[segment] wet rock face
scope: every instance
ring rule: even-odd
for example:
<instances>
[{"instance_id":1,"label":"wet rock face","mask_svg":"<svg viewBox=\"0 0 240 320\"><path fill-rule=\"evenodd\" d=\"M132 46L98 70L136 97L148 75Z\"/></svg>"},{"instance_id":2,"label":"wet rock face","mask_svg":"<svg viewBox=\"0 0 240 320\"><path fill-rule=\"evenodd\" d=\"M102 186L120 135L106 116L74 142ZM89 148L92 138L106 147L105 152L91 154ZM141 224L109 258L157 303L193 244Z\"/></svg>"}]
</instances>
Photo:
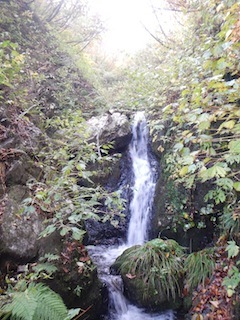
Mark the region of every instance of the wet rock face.
<instances>
[{"instance_id":1,"label":"wet rock face","mask_svg":"<svg viewBox=\"0 0 240 320\"><path fill-rule=\"evenodd\" d=\"M65 239L62 243L61 256L56 265L58 269L54 274L54 278L46 280L47 285L56 292L60 294L68 308L75 308L80 307L82 311L86 311L84 315L86 319L99 320L100 315L104 313L104 308L107 304L107 294L105 286L99 281L96 267L93 263L88 254L88 252L85 246L77 241L69 241Z\"/></svg>"},{"instance_id":2,"label":"wet rock face","mask_svg":"<svg viewBox=\"0 0 240 320\"><path fill-rule=\"evenodd\" d=\"M4 274L9 272L18 270L19 265L26 264L31 265L32 261L35 265L39 263L38 258L50 253L58 255L60 258L56 266L57 270L53 275L53 279L46 282L53 290L61 295L66 305L70 308L79 307L84 310L87 310L86 315L93 320L98 320L100 315L104 310L106 296L105 289L98 279L97 271L88 254L84 246L77 242L68 242L62 238L58 232L56 232L45 238L38 239L40 232L46 227L41 216L36 212L18 214L20 207L19 202L27 196L27 189L22 186L13 186L10 191L10 199L7 194L1 202L0 227L0 271Z\"/></svg>"},{"instance_id":3,"label":"wet rock face","mask_svg":"<svg viewBox=\"0 0 240 320\"><path fill-rule=\"evenodd\" d=\"M118 239L125 238L126 230L126 223L125 219L119 219L118 228L113 225L108 221L104 223L100 222L97 221L93 219L90 219L86 221L86 228L88 232L87 243L88 244L92 244L96 245L101 244L111 244L118 243Z\"/></svg>"},{"instance_id":4,"label":"wet rock face","mask_svg":"<svg viewBox=\"0 0 240 320\"><path fill-rule=\"evenodd\" d=\"M111 223L111 221L102 222L92 219L87 220L85 224L87 232L86 244L114 244L119 242L119 239L125 239L128 225L129 221L129 207L130 201L132 197L132 189L131 187L133 178L132 169L132 165L130 157L128 152L126 152L121 155L123 156L116 163L112 162L111 174L104 179L98 178L99 180L93 179L94 182L101 183L110 191L114 191L119 190L121 193L121 197L124 201L124 209L120 215L116 215L113 219L117 221L117 227L115 223ZM103 208L102 212L106 211L106 213L99 214L100 218L104 220L104 216L107 212L106 208Z\"/></svg>"},{"instance_id":5,"label":"wet rock face","mask_svg":"<svg viewBox=\"0 0 240 320\"><path fill-rule=\"evenodd\" d=\"M127 147L131 140L132 135L131 130L130 122L126 115L124 115L118 112L114 112L116 113L109 114L99 117L94 117L87 121L89 129L90 140L97 142L97 144L106 144L113 143L113 151L122 151Z\"/></svg>"},{"instance_id":6,"label":"wet rock face","mask_svg":"<svg viewBox=\"0 0 240 320\"><path fill-rule=\"evenodd\" d=\"M92 172L91 181L91 183L89 180L85 179L81 179L80 184L84 186L87 186L92 187L94 183L94 185L100 185L104 187L107 187L107 189L115 190L121 175L121 160L122 156L120 153L116 153L110 158L106 159L102 157L100 162L89 163L87 169Z\"/></svg>"},{"instance_id":7,"label":"wet rock face","mask_svg":"<svg viewBox=\"0 0 240 320\"><path fill-rule=\"evenodd\" d=\"M159 236L174 239L183 246L189 248L193 251L197 251L203 249L212 242L214 235L214 226L210 216L201 216L200 211L202 207L206 206L204 199L205 196L211 187L207 184L198 184L195 190L190 192L182 187L181 185L175 186L174 182L170 179L168 179L163 175L161 175L156 185L154 204L153 209L154 213L151 220L151 228L150 235L152 239ZM194 220L194 224L191 228L187 229L183 226L189 221L183 219L183 212L192 213ZM199 221L204 221L205 228L198 228L197 225Z\"/></svg>"},{"instance_id":8,"label":"wet rock face","mask_svg":"<svg viewBox=\"0 0 240 320\"><path fill-rule=\"evenodd\" d=\"M44 227L42 221L43 220L35 211L28 214L21 214L22 205L21 203L29 194L29 190L26 184L29 179L38 178L42 175L42 169L36 165L32 160L32 156L35 152L39 151L44 144L44 136L39 128L29 121L24 120L18 115L17 110L4 109L0 106L0 118L1 122L0 133L0 199L1 204L0 225L0 251L1 257L6 256L14 258L18 261L27 262L37 257L39 246L39 242L38 238L40 233Z\"/></svg>"}]
</instances>

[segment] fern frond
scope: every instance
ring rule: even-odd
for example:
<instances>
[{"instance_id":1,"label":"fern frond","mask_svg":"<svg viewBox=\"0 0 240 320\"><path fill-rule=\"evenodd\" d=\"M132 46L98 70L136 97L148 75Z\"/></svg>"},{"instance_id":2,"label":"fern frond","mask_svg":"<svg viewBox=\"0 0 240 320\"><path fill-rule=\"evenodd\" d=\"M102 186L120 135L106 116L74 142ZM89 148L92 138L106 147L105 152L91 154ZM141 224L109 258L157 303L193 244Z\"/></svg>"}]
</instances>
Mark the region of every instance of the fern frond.
<instances>
[{"instance_id":1,"label":"fern frond","mask_svg":"<svg viewBox=\"0 0 240 320\"><path fill-rule=\"evenodd\" d=\"M68 314L68 311L61 297L56 293L46 286L40 283L36 285L37 293L37 299L38 303L35 312L33 320L35 319L42 320L62 320L66 318Z\"/></svg>"},{"instance_id":2,"label":"fern frond","mask_svg":"<svg viewBox=\"0 0 240 320\"><path fill-rule=\"evenodd\" d=\"M47 262L45 263L41 263L35 264L37 265L33 267L33 271L38 275L42 272L44 272L50 275L57 271L57 267L54 265Z\"/></svg>"},{"instance_id":3,"label":"fern frond","mask_svg":"<svg viewBox=\"0 0 240 320\"><path fill-rule=\"evenodd\" d=\"M12 316L11 315L11 319L13 318L19 320L32 320L37 306L37 302L35 298L27 288L24 292L14 292L12 302L4 306L3 311L7 312L5 313L11 312Z\"/></svg>"},{"instance_id":4,"label":"fern frond","mask_svg":"<svg viewBox=\"0 0 240 320\"><path fill-rule=\"evenodd\" d=\"M11 314L10 320L62 320L67 319L68 311L61 297L45 285L40 283L36 284L32 282L24 291L20 292L15 292L10 294L11 302L4 305L2 309L4 318L2 319L8 319L10 314Z\"/></svg>"}]
</instances>

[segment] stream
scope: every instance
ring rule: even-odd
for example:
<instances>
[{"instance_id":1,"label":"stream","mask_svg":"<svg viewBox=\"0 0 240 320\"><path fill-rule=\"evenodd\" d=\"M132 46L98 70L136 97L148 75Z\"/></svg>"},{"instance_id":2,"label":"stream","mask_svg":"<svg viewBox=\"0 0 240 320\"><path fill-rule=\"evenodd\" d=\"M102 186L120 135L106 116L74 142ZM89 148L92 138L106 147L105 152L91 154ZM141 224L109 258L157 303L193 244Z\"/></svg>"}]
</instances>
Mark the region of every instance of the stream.
<instances>
[{"instance_id":1,"label":"stream","mask_svg":"<svg viewBox=\"0 0 240 320\"><path fill-rule=\"evenodd\" d=\"M133 136L129 149L134 176L133 191L132 199L130 203L130 219L128 229L126 242L118 246L106 246L102 245L96 246L89 246L89 252L93 261L97 265L99 276L102 282L106 284L109 294L109 302L108 313L104 319L109 320L175 320L174 312L170 310L159 313L147 314L144 310L133 305L124 297L122 281L120 275L110 275L109 268L120 254L129 247L138 244L142 244L148 240L148 225L150 218L152 209L155 186L154 172L149 159L148 148L148 130L146 120L143 113L139 111L135 116L132 128Z\"/></svg>"}]
</instances>

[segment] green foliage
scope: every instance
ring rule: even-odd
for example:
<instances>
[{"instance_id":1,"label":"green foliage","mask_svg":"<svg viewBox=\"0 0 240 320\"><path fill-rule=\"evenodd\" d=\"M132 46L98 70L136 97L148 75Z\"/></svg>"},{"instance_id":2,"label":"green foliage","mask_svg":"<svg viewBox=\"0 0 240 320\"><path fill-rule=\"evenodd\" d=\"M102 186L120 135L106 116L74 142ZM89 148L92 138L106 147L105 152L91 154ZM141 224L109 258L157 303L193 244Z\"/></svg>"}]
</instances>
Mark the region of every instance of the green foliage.
<instances>
[{"instance_id":1,"label":"green foliage","mask_svg":"<svg viewBox=\"0 0 240 320\"><path fill-rule=\"evenodd\" d=\"M227 244L226 250L228 254L228 259L233 260L231 259L236 260L236 261L235 265L231 264L227 275L223 280L223 284L226 288L228 297L232 297L237 291L237 288L239 288L240 282L240 271L239 269L240 263L238 258L240 253L240 248L236 243L235 241L228 241L228 246Z\"/></svg>"},{"instance_id":2,"label":"green foliage","mask_svg":"<svg viewBox=\"0 0 240 320\"><path fill-rule=\"evenodd\" d=\"M223 284L226 288L228 297L232 297L235 292L236 294L236 290L237 288L240 284L240 272L238 267L234 266L229 270L227 277L224 278L223 283Z\"/></svg>"},{"instance_id":3,"label":"green foliage","mask_svg":"<svg viewBox=\"0 0 240 320\"><path fill-rule=\"evenodd\" d=\"M187 206L188 192L182 188L176 187L173 179L168 176L167 172L163 175L165 176L164 183L165 187L166 197L160 204L158 210L162 210L162 205L166 206L165 207L165 211L167 215L171 215L173 218L171 228L172 230L176 230L179 225L181 225L185 232L189 229L194 226L194 222L190 215L188 215L187 210ZM162 162L162 168L164 165Z\"/></svg>"},{"instance_id":4,"label":"green foliage","mask_svg":"<svg viewBox=\"0 0 240 320\"><path fill-rule=\"evenodd\" d=\"M152 71L158 81L165 80L161 94L158 98L161 103L156 103L152 109L152 127L151 131L153 141L158 144L156 148L163 156L165 165L164 170L168 172L171 179L175 181L176 188L189 190L189 195L193 195L196 187L202 184L208 185L209 190L205 196L206 207L211 204L212 208L208 218L213 219L222 215L221 207L227 208L231 207L232 214L225 214L222 219L224 226L231 223L230 229L232 235L238 233L238 220L239 176L240 150L239 145L239 57L239 38L238 34L239 26L238 16L239 2L229 1L220 4L214 0L208 4L208 11L204 6L204 2L189 2L189 7L194 6L194 18L189 9L188 21L185 25L188 36L184 38L184 49L180 45L177 52L173 49L168 52L168 62L164 58ZM164 67L165 73L160 75L156 70L163 70ZM172 94L178 86L177 95ZM179 211L179 219L183 212ZM162 47L159 51L164 52ZM192 226L196 225L194 220ZM191 201L190 196L187 202Z\"/></svg>"},{"instance_id":5,"label":"green foliage","mask_svg":"<svg viewBox=\"0 0 240 320\"><path fill-rule=\"evenodd\" d=\"M226 250L228 253L228 259L233 258L237 256L238 256L238 255L240 251L240 247L236 245L235 241L228 241L228 245L226 249Z\"/></svg>"},{"instance_id":6,"label":"green foliage","mask_svg":"<svg viewBox=\"0 0 240 320\"><path fill-rule=\"evenodd\" d=\"M56 272L58 269L57 267L50 263L44 262L46 263L38 263L32 268L33 270L33 274L30 275L32 280L37 279L43 279L52 278L52 274Z\"/></svg>"},{"instance_id":7,"label":"green foliage","mask_svg":"<svg viewBox=\"0 0 240 320\"><path fill-rule=\"evenodd\" d=\"M180 294L181 283L181 279L183 271L183 262L182 260L184 252L182 247L178 243L173 240L154 239L141 246L136 246L127 250L117 259L116 263L121 271L121 273L135 275L143 280L146 287L146 295L150 292L156 292L165 295L168 299L171 298L176 299L176 296Z\"/></svg>"},{"instance_id":8,"label":"green foliage","mask_svg":"<svg viewBox=\"0 0 240 320\"><path fill-rule=\"evenodd\" d=\"M202 284L204 285L206 279L211 277L212 276L215 265L215 260L216 258L214 254L215 250L214 248L206 248L206 249L196 252L189 254L186 258L184 262L184 268L186 275L186 286L188 287L190 292L197 288L198 284Z\"/></svg>"},{"instance_id":9,"label":"green foliage","mask_svg":"<svg viewBox=\"0 0 240 320\"><path fill-rule=\"evenodd\" d=\"M229 233L232 238L236 238L236 239L240 237L240 217L239 206L237 205L233 205L235 206L227 206L224 210L224 212L220 218L220 220L223 232L224 232L228 234Z\"/></svg>"},{"instance_id":10,"label":"green foliage","mask_svg":"<svg viewBox=\"0 0 240 320\"><path fill-rule=\"evenodd\" d=\"M41 319L44 320L52 320L67 319L68 311L61 298L61 297L45 285L38 283L30 283L28 286L26 282L22 281L17 284L13 289L11 293L9 291L8 295L9 301L2 306L1 311L1 318L4 319L29 320Z\"/></svg>"},{"instance_id":11,"label":"green foliage","mask_svg":"<svg viewBox=\"0 0 240 320\"><path fill-rule=\"evenodd\" d=\"M56 119L51 121L52 128L58 127L59 133L59 139L55 139L53 143L48 145L46 149L43 149L39 155L39 162L45 173L45 183L40 183L33 180L29 181L28 185L32 193L31 197L26 198L23 202L23 211L30 213L34 210L39 210L45 214L46 218L47 227L40 235L45 237L57 230L62 237L70 237L75 240L82 241L85 233L83 226L84 220L93 219L105 221L109 220L117 227L116 215L122 217L123 203L118 192L114 192L110 193L99 185L94 186L91 178L95 171L88 170L89 166L95 163L105 160L107 165L112 159L108 154L106 148L101 150L103 156L99 157L97 148L94 143L88 143L88 135L85 122L80 112L72 112L62 117L56 117ZM105 205L106 211L102 209Z\"/></svg>"},{"instance_id":12,"label":"green foliage","mask_svg":"<svg viewBox=\"0 0 240 320\"><path fill-rule=\"evenodd\" d=\"M17 51L18 45L8 40L7 40L0 43L0 63L1 67L0 70L0 99L3 99L4 88L8 87L12 89L14 88L14 85L21 77L20 71L23 64L24 58L24 56L22 55Z\"/></svg>"}]
</instances>

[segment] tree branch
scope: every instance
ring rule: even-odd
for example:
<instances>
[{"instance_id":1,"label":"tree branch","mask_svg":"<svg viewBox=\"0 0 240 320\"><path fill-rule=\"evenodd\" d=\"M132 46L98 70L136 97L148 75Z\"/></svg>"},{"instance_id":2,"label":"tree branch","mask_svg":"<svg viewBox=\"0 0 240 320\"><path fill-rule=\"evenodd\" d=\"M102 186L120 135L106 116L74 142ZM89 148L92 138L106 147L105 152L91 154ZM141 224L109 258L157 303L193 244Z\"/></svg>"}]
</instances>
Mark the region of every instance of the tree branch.
<instances>
[{"instance_id":1,"label":"tree branch","mask_svg":"<svg viewBox=\"0 0 240 320\"><path fill-rule=\"evenodd\" d=\"M164 47L168 49L172 49L167 45L160 39L156 36L142 23L141 23L144 28L150 35L150 36L154 38L154 40L155 40Z\"/></svg>"}]
</instances>

